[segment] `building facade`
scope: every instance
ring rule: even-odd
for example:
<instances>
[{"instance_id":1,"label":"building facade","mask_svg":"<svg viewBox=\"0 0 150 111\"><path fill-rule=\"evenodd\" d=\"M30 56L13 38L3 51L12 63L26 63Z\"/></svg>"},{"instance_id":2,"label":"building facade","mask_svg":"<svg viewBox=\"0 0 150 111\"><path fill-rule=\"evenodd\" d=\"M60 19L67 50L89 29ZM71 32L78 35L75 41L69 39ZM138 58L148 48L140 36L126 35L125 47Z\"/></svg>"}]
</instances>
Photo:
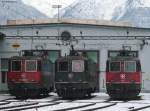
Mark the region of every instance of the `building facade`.
<instances>
[{"instance_id":1,"label":"building facade","mask_svg":"<svg viewBox=\"0 0 150 111\"><path fill-rule=\"evenodd\" d=\"M100 73L98 79L98 84L97 84L99 91L106 91L105 81L106 61L108 57L108 52L115 50L121 50L122 46L126 46L130 47L132 51L137 51L141 61L142 69L142 90L146 92L150 91L150 86L149 88L150 83L149 78L150 80L150 67L149 69L150 61L150 48L149 43L150 29L144 28L136 28L127 23L117 23L103 21L73 20L63 20L59 21L55 20L48 20L44 21L36 20L32 21L31 20L27 21L9 21L7 25L0 26L0 32L5 35L0 41L0 81L0 91L7 91L7 59L12 56L20 55L22 50L49 50L49 58L54 62L59 55L64 56L69 54L70 48L69 44L73 44L75 49L81 52L86 51L89 58L95 61L98 65ZM68 32L68 36L66 33L63 32Z\"/></svg>"}]
</instances>

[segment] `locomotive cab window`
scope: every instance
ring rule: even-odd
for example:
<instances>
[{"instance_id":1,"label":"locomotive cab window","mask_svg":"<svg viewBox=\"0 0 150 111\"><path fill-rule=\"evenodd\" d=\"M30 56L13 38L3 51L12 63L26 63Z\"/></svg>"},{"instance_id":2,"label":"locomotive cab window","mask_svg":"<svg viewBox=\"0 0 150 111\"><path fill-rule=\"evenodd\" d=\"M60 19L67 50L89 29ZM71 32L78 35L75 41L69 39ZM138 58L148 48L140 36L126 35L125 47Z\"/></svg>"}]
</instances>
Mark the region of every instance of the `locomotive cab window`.
<instances>
[{"instance_id":1,"label":"locomotive cab window","mask_svg":"<svg viewBox=\"0 0 150 111\"><path fill-rule=\"evenodd\" d=\"M14 72L20 72L21 70L21 61L19 60L12 60L11 63L11 71Z\"/></svg>"},{"instance_id":2,"label":"locomotive cab window","mask_svg":"<svg viewBox=\"0 0 150 111\"><path fill-rule=\"evenodd\" d=\"M84 61L82 60L72 60L72 72L84 72Z\"/></svg>"},{"instance_id":3,"label":"locomotive cab window","mask_svg":"<svg viewBox=\"0 0 150 111\"><path fill-rule=\"evenodd\" d=\"M121 71L120 62L115 61L117 62L113 61L114 62L110 62L110 69L109 67L110 71L114 72L118 72Z\"/></svg>"},{"instance_id":4,"label":"locomotive cab window","mask_svg":"<svg viewBox=\"0 0 150 111\"><path fill-rule=\"evenodd\" d=\"M37 61L35 60L26 60L25 63L25 71L28 72L33 72L37 71Z\"/></svg>"},{"instance_id":5,"label":"locomotive cab window","mask_svg":"<svg viewBox=\"0 0 150 111\"><path fill-rule=\"evenodd\" d=\"M62 62L58 62L58 71L61 72L68 72L68 68L69 66L67 61L60 61Z\"/></svg>"},{"instance_id":6,"label":"locomotive cab window","mask_svg":"<svg viewBox=\"0 0 150 111\"><path fill-rule=\"evenodd\" d=\"M125 72L136 72L136 62L134 61L126 61L124 64L124 68Z\"/></svg>"}]
</instances>

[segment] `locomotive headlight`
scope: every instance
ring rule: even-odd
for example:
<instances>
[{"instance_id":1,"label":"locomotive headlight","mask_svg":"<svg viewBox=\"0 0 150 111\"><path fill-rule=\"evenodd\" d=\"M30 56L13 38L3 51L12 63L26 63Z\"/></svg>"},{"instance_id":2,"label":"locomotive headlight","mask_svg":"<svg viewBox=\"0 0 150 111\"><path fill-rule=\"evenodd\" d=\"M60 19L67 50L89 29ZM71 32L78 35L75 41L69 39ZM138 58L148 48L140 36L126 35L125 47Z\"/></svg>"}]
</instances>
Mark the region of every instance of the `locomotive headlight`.
<instances>
[{"instance_id":1,"label":"locomotive headlight","mask_svg":"<svg viewBox=\"0 0 150 111\"><path fill-rule=\"evenodd\" d=\"M13 82L15 82L15 79L10 80Z\"/></svg>"},{"instance_id":2,"label":"locomotive headlight","mask_svg":"<svg viewBox=\"0 0 150 111\"><path fill-rule=\"evenodd\" d=\"M30 81L35 82L35 80L33 79Z\"/></svg>"},{"instance_id":3,"label":"locomotive headlight","mask_svg":"<svg viewBox=\"0 0 150 111\"><path fill-rule=\"evenodd\" d=\"M81 78L79 81L80 82L82 82Z\"/></svg>"},{"instance_id":4,"label":"locomotive headlight","mask_svg":"<svg viewBox=\"0 0 150 111\"><path fill-rule=\"evenodd\" d=\"M73 79L73 75L74 77L73 73L69 73L68 76L69 79Z\"/></svg>"}]
</instances>

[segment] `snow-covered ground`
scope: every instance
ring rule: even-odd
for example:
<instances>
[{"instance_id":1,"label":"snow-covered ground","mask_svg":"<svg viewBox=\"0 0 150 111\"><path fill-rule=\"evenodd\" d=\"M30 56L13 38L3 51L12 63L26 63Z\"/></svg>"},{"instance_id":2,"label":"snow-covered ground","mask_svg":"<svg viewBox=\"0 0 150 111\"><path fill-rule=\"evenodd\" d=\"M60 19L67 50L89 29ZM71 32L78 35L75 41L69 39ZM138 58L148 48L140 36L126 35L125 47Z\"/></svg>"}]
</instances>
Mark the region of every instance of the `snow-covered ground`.
<instances>
[{"instance_id":1,"label":"snow-covered ground","mask_svg":"<svg viewBox=\"0 0 150 111\"><path fill-rule=\"evenodd\" d=\"M74 111L89 111L93 110L102 111L130 111L134 109L136 110L145 111L150 111L150 93L140 93L141 99L135 100L125 100L127 101L119 100L110 100L108 95L104 93L94 93L92 98L88 99L74 100L64 100L58 97L57 94L53 93L50 93L48 97L38 99L34 99L18 100L14 98L16 97L11 96L8 94L0 94L0 111L2 110L3 111L17 110L34 111L59 111L63 110ZM143 108L145 109L139 109L142 108ZM148 107L146 108L143 107Z\"/></svg>"}]
</instances>

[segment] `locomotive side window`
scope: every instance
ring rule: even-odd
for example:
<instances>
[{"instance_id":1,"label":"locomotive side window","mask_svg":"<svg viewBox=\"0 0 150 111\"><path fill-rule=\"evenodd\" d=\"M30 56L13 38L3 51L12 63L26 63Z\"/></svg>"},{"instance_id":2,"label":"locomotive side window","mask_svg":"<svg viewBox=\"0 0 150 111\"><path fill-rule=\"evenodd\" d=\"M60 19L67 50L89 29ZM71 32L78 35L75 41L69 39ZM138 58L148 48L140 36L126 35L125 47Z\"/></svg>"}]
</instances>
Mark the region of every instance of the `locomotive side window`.
<instances>
[{"instance_id":1,"label":"locomotive side window","mask_svg":"<svg viewBox=\"0 0 150 111\"><path fill-rule=\"evenodd\" d=\"M84 61L82 60L72 60L72 72L84 72Z\"/></svg>"},{"instance_id":2,"label":"locomotive side window","mask_svg":"<svg viewBox=\"0 0 150 111\"><path fill-rule=\"evenodd\" d=\"M68 68L69 66L67 61L61 61L63 62L58 62L58 71L61 72L68 72Z\"/></svg>"},{"instance_id":3,"label":"locomotive side window","mask_svg":"<svg viewBox=\"0 0 150 111\"><path fill-rule=\"evenodd\" d=\"M127 72L136 72L136 62L134 61L126 61L124 64L124 71Z\"/></svg>"},{"instance_id":4,"label":"locomotive side window","mask_svg":"<svg viewBox=\"0 0 150 111\"><path fill-rule=\"evenodd\" d=\"M11 63L11 67L12 71L17 72L21 71L21 61L19 60L13 60Z\"/></svg>"},{"instance_id":5,"label":"locomotive side window","mask_svg":"<svg viewBox=\"0 0 150 111\"><path fill-rule=\"evenodd\" d=\"M113 61L115 62L110 62L110 69L109 67L110 71L118 72L121 71L120 62L117 62Z\"/></svg>"},{"instance_id":6,"label":"locomotive side window","mask_svg":"<svg viewBox=\"0 0 150 111\"><path fill-rule=\"evenodd\" d=\"M25 63L25 71L28 72L32 72L37 71L37 61L35 60L26 60Z\"/></svg>"}]
</instances>

